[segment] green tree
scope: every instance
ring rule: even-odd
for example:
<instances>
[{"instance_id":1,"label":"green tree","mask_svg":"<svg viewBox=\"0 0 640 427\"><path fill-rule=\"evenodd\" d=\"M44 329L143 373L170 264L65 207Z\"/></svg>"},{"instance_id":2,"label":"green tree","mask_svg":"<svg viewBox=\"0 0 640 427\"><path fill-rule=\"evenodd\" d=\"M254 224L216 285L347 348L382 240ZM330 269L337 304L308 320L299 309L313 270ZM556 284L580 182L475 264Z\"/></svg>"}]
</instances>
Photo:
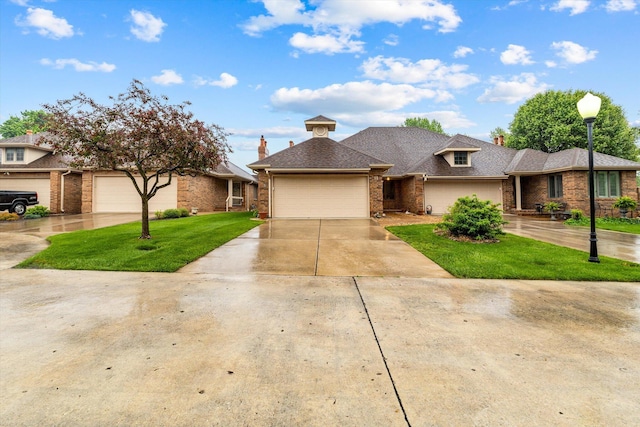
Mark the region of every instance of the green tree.
<instances>
[{"instance_id":1,"label":"green tree","mask_svg":"<svg viewBox=\"0 0 640 427\"><path fill-rule=\"evenodd\" d=\"M32 130L34 134L47 130L46 122L47 122L46 112L42 110L26 110L21 112L21 116L12 116L0 125L0 134L4 138L8 138L26 134L26 130Z\"/></svg>"},{"instance_id":2,"label":"green tree","mask_svg":"<svg viewBox=\"0 0 640 427\"><path fill-rule=\"evenodd\" d=\"M526 101L517 111L509 127L510 135L505 145L518 149L531 148L551 153L575 147L586 149L588 145L586 126L578 112L576 104L587 92L582 90L574 91L549 91L538 94ZM593 137L594 151L631 160L638 159L638 147L634 144L638 134L629 124L621 107L613 104L608 95L593 92L602 99L601 109L594 123Z\"/></svg>"},{"instance_id":3,"label":"green tree","mask_svg":"<svg viewBox=\"0 0 640 427\"><path fill-rule=\"evenodd\" d=\"M425 117L423 118L418 117L414 118L407 118L401 126L402 127L417 127L422 128L438 133L448 135L444 131L441 124L436 119L430 120Z\"/></svg>"},{"instance_id":4,"label":"green tree","mask_svg":"<svg viewBox=\"0 0 640 427\"><path fill-rule=\"evenodd\" d=\"M72 98L43 106L49 115L49 133L39 139L38 144L50 144L55 151L71 158L70 167L121 171L130 178L141 199L142 209L142 229L140 238L146 239L151 238L149 230L149 201L159 190L170 185L174 176L208 172L216 167L221 161L226 160L226 152L231 150L226 143L226 133L218 125L208 125L193 118L193 113L186 110L189 102L173 105L167 103L168 98L155 96L139 81L134 79L126 92L110 99L113 105L101 105L81 92Z\"/></svg>"}]
</instances>

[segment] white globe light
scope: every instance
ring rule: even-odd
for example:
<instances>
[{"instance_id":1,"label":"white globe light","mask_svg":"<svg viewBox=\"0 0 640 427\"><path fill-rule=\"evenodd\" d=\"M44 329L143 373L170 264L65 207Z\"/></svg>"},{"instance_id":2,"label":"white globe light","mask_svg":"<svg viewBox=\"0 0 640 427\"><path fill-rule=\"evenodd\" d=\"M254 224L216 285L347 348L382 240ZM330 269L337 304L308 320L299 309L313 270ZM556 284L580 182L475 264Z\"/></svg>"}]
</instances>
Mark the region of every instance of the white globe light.
<instances>
[{"instance_id":1,"label":"white globe light","mask_svg":"<svg viewBox=\"0 0 640 427\"><path fill-rule=\"evenodd\" d=\"M581 100L577 102L577 106L579 113L583 119L595 118L600 110L601 102L601 98L595 96L588 92Z\"/></svg>"}]
</instances>

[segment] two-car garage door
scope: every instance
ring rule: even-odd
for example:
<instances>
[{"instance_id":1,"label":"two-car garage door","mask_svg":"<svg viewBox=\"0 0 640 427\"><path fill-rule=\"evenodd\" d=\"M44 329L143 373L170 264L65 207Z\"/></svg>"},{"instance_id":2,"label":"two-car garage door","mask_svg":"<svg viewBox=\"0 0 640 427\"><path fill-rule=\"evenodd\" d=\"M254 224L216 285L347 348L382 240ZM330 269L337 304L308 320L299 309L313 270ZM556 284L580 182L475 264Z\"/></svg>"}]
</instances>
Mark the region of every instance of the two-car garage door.
<instances>
[{"instance_id":1,"label":"two-car garage door","mask_svg":"<svg viewBox=\"0 0 640 427\"><path fill-rule=\"evenodd\" d=\"M275 175L272 182L272 217L277 218L364 218L369 217L368 177L363 175Z\"/></svg>"}]
</instances>

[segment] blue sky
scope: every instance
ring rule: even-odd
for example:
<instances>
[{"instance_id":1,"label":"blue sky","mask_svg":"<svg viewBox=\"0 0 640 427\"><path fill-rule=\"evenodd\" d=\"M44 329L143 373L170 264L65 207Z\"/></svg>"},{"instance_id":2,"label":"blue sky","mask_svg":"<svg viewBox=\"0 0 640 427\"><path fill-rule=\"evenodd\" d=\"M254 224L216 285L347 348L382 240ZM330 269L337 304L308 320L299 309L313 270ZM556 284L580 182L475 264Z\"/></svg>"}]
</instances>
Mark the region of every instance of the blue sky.
<instances>
[{"instance_id":1,"label":"blue sky","mask_svg":"<svg viewBox=\"0 0 640 427\"><path fill-rule=\"evenodd\" d=\"M137 1L119 0L0 0L0 120L82 92L105 104L110 96L124 92L133 78L143 81L154 94L167 95L173 104L188 100L197 118L221 126L233 134L227 139L234 151L228 158L241 167L257 159L258 138L264 134L271 154L311 136L304 129L304 120L322 114L339 122L332 139L340 140L369 126L397 126L408 117L426 117L440 121L447 133L461 133L489 141L489 132L499 126L506 129L520 104L541 91L580 89L603 92L624 109L631 124L640 125L640 0L272 0L252 1L230 0Z\"/></svg>"}]
</instances>

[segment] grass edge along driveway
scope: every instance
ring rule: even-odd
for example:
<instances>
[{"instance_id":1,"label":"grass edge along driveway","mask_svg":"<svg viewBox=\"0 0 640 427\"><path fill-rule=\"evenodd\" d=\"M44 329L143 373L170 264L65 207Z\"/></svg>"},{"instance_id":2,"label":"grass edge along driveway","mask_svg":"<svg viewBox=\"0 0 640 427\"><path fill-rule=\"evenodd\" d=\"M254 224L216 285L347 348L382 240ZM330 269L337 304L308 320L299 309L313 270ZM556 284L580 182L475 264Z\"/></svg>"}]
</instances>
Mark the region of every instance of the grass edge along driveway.
<instances>
[{"instance_id":1,"label":"grass edge along driveway","mask_svg":"<svg viewBox=\"0 0 640 427\"><path fill-rule=\"evenodd\" d=\"M200 215L183 218L150 221L152 240L139 240L141 225L140 221L92 230L83 230L51 236L47 239L51 244L48 248L19 264L16 268L37 268L71 270L131 271L146 272L173 272L242 234L259 225L261 221L251 220L252 212L231 212Z\"/></svg>"},{"instance_id":2,"label":"grass edge along driveway","mask_svg":"<svg viewBox=\"0 0 640 427\"><path fill-rule=\"evenodd\" d=\"M420 224L418 225L396 226L386 227L390 232L406 242L456 277L461 278L496 279L552 280L587 281L609 281L636 282L640 281L640 264L601 256L599 264L588 262L588 253L510 234L502 235L499 243L486 243L458 242L433 233L435 224Z\"/></svg>"}]
</instances>

